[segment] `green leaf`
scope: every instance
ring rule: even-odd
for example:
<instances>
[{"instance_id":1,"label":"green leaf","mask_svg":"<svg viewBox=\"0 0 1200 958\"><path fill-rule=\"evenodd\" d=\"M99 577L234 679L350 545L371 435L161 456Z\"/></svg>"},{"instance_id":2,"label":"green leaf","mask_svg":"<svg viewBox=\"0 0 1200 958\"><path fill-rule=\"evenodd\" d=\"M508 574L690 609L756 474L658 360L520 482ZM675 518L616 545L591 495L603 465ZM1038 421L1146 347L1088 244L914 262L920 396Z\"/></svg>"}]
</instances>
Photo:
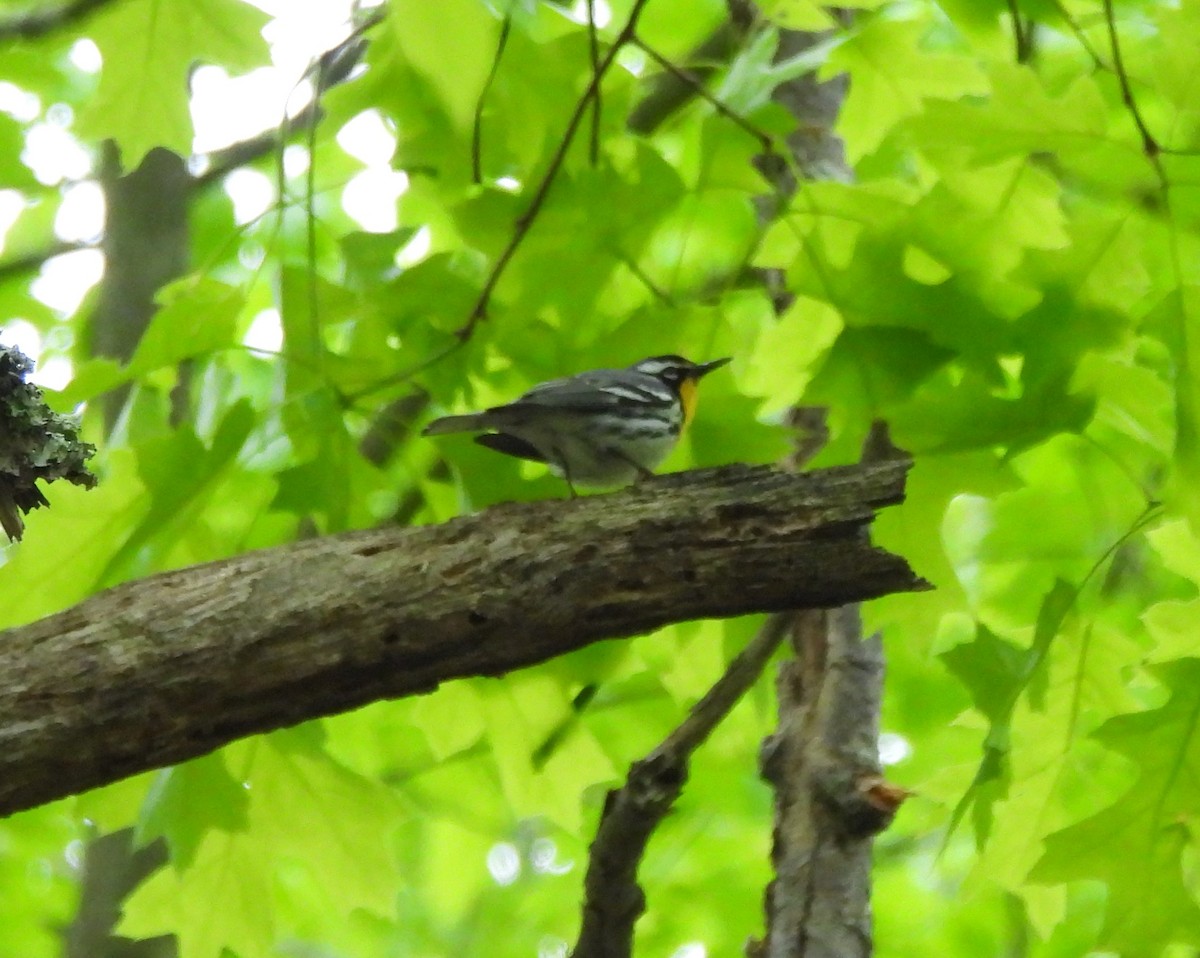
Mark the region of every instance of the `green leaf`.
<instances>
[{"instance_id":1,"label":"green leaf","mask_svg":"<svg viewBox=\"0 0 1200 958\"><path fill-rule=\"evenodd\" d=\"M471 129L474 112L496 51L499 22L489 12L487 6L474 0L447 0L434 6L417 0L400 0L389 5L387 22L403 54L431 84L458 128L464 131ZM446 29L448 23L454 23L453 29Z\"/></svg>"},{"instance_id":2,"label":"green leaf","mask_svg":"<svg viewBox=\"0 0 1200 958\"><path fill-rule=\"evenodd\" d=\"M1200 504L1193 492L1200 484L1200 287L1185 286L1169 294L1156 311L1167 345L1171 348L1174 361L1174 399L1176 426L1174 454L1174 471L1169 489L1173 506L1187 516L1194 529L1200 530Z\"/></svg>"},{"instance_id":3,"label":"green leaf","mask_svg":"<svg viewBox=\"0 0 1200 958\"><path fill-rule=\"evenodd\" d=\"M0 605L0 623L8 628L61 610L97 590L130 528L140 523L152 506L138 471L133 451L126 448L109 452L97 467L100 481L96 489L88 491L77 486L57 484L50 494L53 507L36 511L27 518L27 533L21 545L11 552L0 569L0 587L6 594L23 596L20 602Z\"/></svg>"},{"instance_id":4,"label":"green leaf","mask_svg":"<svg viewBox=\"0 0 1200 958\"><path fill-rule=\"evenodd\" d=\"M422 730L436 758L443 759L461 752L474 745L483 737L486 727L483 707L479 693L470 682L450 682L442 685L436 693L423 697L416 702L413 712L414 723Z\"/></svg>"},{"instance_id":5,"label":"green leaf","mask_svg":"<svg viewBox=\"0 0 1200 958\"><path fill-rule=\"evenodd\" d=\"M837 23L830 10L814 0L771 0L762 6L761 14L779 26L791 30L826 30ZM844 5L848 8L873 9L881 7L886 0L851 0Z\"/></svg>"},{"instance_id":6,"label":"green leaf","mask_svg":"<svg viewBox=\"0 0 1200 958\"><path fill-rule=\"evenodd\" d=\"M592 734L584 727L574 725L563 746L553 751L539 768L535 768L534 759L539 747L572 711L570 696L562 684L551 677L533 672L513 673L505 686L487 686L484 691L483 702L488 737L505 796L517 817L531 817L543 815L572 832L578 828L582 817L581 797L589 786L614 780L619 774Z\"/></svg>"},{"instance_id":7,"label":"green leaf","mask_svg":"<svg viewBox=\"0 0 1200 958\"><path fill-rule=\"evenodd\" d=\"M1168 600L1150 606L1142 615L1143 622L1156 644L1150 661L1163 662L1179 658L1200 658L1200 600Z\"/></svg>"},{"instance_id":8,"label":"green leaf","mask_svg":"<svg viewBox=\"0 0 1200 958\"><path fill-rule=\"evenodd\" d=\"M0 113L0 181L6 188L27 190L36 187L36 181L28 167L19 160L23 145L23 130L16 120L4 113Z\"/></svg>"},{"instance_id":9,"label":"green leaf","mask_svg":"<svg viewBox=\"0 0 1200 958\"><path fill-rule=\"evenodd\" d=\"M974 640L954 647L941 655L943 662L971 692L974 706L993 723L1006 723L1014 701L1024 678L1028 651L981 626Z\"/></svg>"},{"instance_id":10,"label":"green leaf","mask_svg":"<svg viewBox=\"0 0 1200 958\"><path fill-rule=\"evenodd\" d=\"M1010 762L1012 717L1022 693L1027 692L1031 707L1043 711L1047 680L1044 665L1051 646L1078 595L1078 589L1058 579L1042 601L1032 644L1024 650L981 627L975 641L944 652L943 660L964 682L973 694L975 707L989 719L990 725L983 743L983 754L972 782L951 813L947 841L969 808L973 810L977 837L981 844L992 834L994 823L994 803L1011 793L1012 775Z\"/></svg>"},{"instance_id":11,"label":"green leaf","mask_svg":"<svg viewBox=\"0 0 1200 958\"><path fill-rule=\"evenodd\" d=\"M155 872L124 901L117 933L129 938L149 938L168 933L175 935L180 958L221 958L227 948L238 954L262 954L268 951L277 931L270 903L273 891L270 871L264 865L271 850L255 831L237 832L213 830L204 835L187 869L181 872L169 867ZM213 916L219 907L219 920Z\"/></svg>"},{"instance_id":12,"label":"green leaf","mask_svg":"<svg viewBox=\"0 0 1200 958\"><path fill-rule=\"evenodd\" d=\"M927 52L920 48L927 26L921 21L900 21L877 15L871 18L831 53L820 74L823 79L846 71L854 79L838 119L837 129L844 139L852 163L875 149L900 121L920 113L927 98L951 100L988 91L986 79L973 58L960 54Z\"/></svg>"},{"instance_id":13,"label":"green leaf","mask_svg":"<svg viewBox=\"0 0 1200 958\"><path fill-rule=\"evenodd\" d=\"M1086 878L1104 880L1109 891L1100 946L1134 957L1156 955L1171 942L1195 946L1200 943L1200 911L1185 878L1185 857L1195 853L1190 823L1200 812L1200 800L1192 783L1200 772L1200 737L1196 719L1200 712L1200 661L1184 660L1154 669L1171 696L1160 708L1110 719L1096 734L1100 742L1135 762L1139 773L1136 783L1108 808L1047 838L1045 853L1032 872L1034 881L1060 882ZM1120 856L1110 853L1115 846L1122 849Z\"/></svg>"},{"instance_id":14,"label":"green leaf","mask_svg":"<svg viewBox=\"0 0 1200 958\"><path fill-rule=\"evenodd\" d=\"M762 15L779 26L791 30L822 30L829 29L832 23L829 11L813 0L771 0L762 5Z\"/></svg>"},{"instance_id":15,"label":"green leaf","mask_svg":"<svg viewBox=\"0 0 1200 958\"><path fill-rule=\"evenodd\" d=\"M184 360L204 357L235 344L237 320L245 304L244 294L224 284L204 277L190 277L164 287L158 297L161 304L138 343L135 353L123 368L106 359L93 360L83 366L59 396L58 402L68 407L90 399L126 382L139 380L167 367L174 376L174 368Z\"/></svg>"},{"instance_id":16,"label":"green leaf","mask_svg":"<svg viewBox=\"0 0 1200 958\"><path fill-rule=\"evenodd\" d=\"M1075 73L1059 96L1052 94L1045 79L1029 66L1000 61L989 64L987 98L941 97L927 101L921 114L908 122L921 153L960 167L965 159L972 165L991 164L1014 157L1046 150L1069 160L1083 151L1107 148L1102 142L1108 123L1108 110L1091 73Z\"/></svg>"},{"instance_id":17,"label":"green leaf","mask_svg":"<svg viewBox=\"0 0 1200 958\"><path fill-rule=\"evenodd\" d=\"M0 898L0 948L4 953L39 958L51 958L62 953L61 929L70 921L77 907L78 890L74 876L60 865L63 849L81 841L81 830L58 802L45 807L22 812L0 823L0 879L6 891Z\"/></svg>"},{"instance_id":18,"label":"green leaf","mask_svg":"<svg viewBox=\"0 0 1200 958\"><path fill-rule=\"evenodd\" d=\"M246 70L267 63L267 46L260 33L267 16L241 0L195 0L182 5L164 0L129 0L109 7L89 21L88 32L105 59L98 91L78 120L79 133L99 140L112 137L120 145L123 168L132 171L151 148L159 145L186 157L191 152L192 126L188 110L187 75L196 60L217 63L232 70Z\"/></svg>"},{"instance_id":19,"label":"green leaf","mask_svg":"<svg viewBox=\"0 0 1200 958\"><path fill-rule=\"evenodd\" d=\"M1171 520L1163 523L1147 533L1147 538L1155 551L1169 570L1200 587L1200 538L1185 520Z\"/></svg>"},{"instance_id":20,"label":"green leaf","mask_svg":"<svg viewBox=\"0 0 1200 958\"><path fill-rule=\"evenodd\" d=\"M231 776L221 753L214 753L158 773L145 802L137 829L137 838L140 844L146 844L160 836L166 839L172 862L177 869L186 869L193 863L198 847L210 830L217 829L227 832L243 831L247 826L248 793L241 783Z\"/></svg>"},{"instance_id":21,"label":"green leaf","mask_svg":"<svg viewBox=\"0 0 1200 958\"><path fill-rule=\"evenodd\" d=\"M764 297L744 295L731 302L728 311L729 321L746 337L758 337L753 346L756 361L742 371L740 362L735 367L740 388L746 393L765 397L763 415L777 414L796 404L843 329L842 319L834 308L819 300L798 296L781 316L774 317L771 305Z\"/></svg>"},{"instance_id":22,"label":"green leaf","mask_svg":"<svg viewBox=\"0 0 1200 958\"><path fill-rule=\"evenodd\" d=\"M145 572L158 567L155 561L171 542L171 537L196 520L247 440L257 419L248 403L243 401L231 407L221 421L208 448L187 426L172 435L147 442L140 448L138 468L150 500L147 512L128 532L125 540L108 561L101 576L104 584L114 584L130 576L135 570ZM157 541L158 550L149 547Z\"/></svg>"},{"instance_id":23,"label":"green leaf","mask_svg":"<svg viewBox=\"0 0 1200 958\"><path fill-rule=\"evenodd\" d=\"M1093 811L1104 802L1103 796L1128 784L1127 768L1117 766L1088 736L1102 720L1136 705L1124 684L1123 674L1139 662L1141 648L1114 629L1087 626L1083 629L1067 627L1055 642L1044 672L1046 689L1040 704L1031 697L1018 703L1010 716L1008 754L1010 782L1007 793L992 806L994 825L976 869L1007 888L1024 894L1043 890L1025 884L1028 875L1042 854L1046 835Z\"/></svg>"},{"instance_id":24,"label":"green leaf","mask_svg":"<svg viewBox=\"0 0 1200 958\"><path fill-rule=\"evenodd\" d=\"M218 958L226 948L243 955L267 952L291 895L315 895L325 909L318 925L326 934L355 909L389 913L399 876L389 839L401 819L395 797L385 788L335 763L320 749L312 730L298 729L247 742L226 751L227 773L210 764L195 773L221 796L218 815L204 828L202 808L185 813L186 802L151 803L151 823L160 822L191 857L154 874L126 900L119 932L136 938L174 932L178 939L181 958ZM232 787L249 798L246 804L232 800ZM213 920L213 907L220 902L220 921Z\"/></svg>"}]
</instances>

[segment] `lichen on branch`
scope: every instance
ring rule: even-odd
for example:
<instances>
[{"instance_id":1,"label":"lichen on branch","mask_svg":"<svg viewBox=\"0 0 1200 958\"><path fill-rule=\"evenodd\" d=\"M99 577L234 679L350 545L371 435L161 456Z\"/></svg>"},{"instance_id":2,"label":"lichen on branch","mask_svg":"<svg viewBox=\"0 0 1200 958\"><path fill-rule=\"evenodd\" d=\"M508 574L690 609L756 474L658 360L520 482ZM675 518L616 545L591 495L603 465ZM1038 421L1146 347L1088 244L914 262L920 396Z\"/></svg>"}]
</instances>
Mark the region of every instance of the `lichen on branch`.
<instances>
[{"instance_id":1,"label":"lichen on branch","mask_svg":"<svg viewBox=\"0 0 1200 958\"><path fill-rule=\"evenodd\" d=\"M95 447L79 438L78 425L72 418L55 413L45 404L40 388L26 381L34 364L16 347L0 346L0 526L12 541L20 539L24 529L23 515L49 502L36 483L62 479L89 488L95 485L96 480L85 463L95 453Z\"/></svg>"}]
</instances>

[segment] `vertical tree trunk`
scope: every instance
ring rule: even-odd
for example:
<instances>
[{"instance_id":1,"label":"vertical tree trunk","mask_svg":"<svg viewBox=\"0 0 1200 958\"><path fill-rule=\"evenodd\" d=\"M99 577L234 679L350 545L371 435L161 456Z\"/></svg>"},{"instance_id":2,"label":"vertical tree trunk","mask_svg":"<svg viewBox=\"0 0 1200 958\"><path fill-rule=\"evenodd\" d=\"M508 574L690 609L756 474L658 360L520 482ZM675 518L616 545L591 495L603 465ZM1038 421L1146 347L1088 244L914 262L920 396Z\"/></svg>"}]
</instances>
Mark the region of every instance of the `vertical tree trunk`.
<instances>
[{"instance_id":1,"label":"vertical tree trunk","mask_svg":"<svg viewBox=\"0 0 1200 958\"><path fill-rule=\"evenodd\" d=\"M100 175L107 207L103 245L106 269L90 324L91 354L128 362L157 309L155 297L160 288L186 271L190 255L188 216L190 178L182 158L162 148L152 149L133 173L122 174L115 145L106 142ZM64 958L166 958L176 952L171 937L134 942L111 935L124 898L143 878L166 861L166 849L161 841L135 852L130 829L90 840L86 849L79 907L65 934ZM112 432L125 405L129 390L125 386L104 397L105 432Z\"/></svg>"},{"instance_id":2,"label":"vertical tree trunk","mask_svg":"<svg viewBox=\"0 0 1200 958\"><path fill-rule=\"evenodd\" d=\"M174 153L161 148L151 149L135 171L122 174L114 144L105 144L101 175L106 203L106 217L102 247L105 258L105 271L95 311L90 320L90 344L92 355L128 362L156 310L155 295L166 283L184 274L189 258L188 204L190 180L184 161ZM104 407L106 432L112 432L129 392L125 387L107 394Z\"/></svg>"},{"instance_id":3,"label":"vertical tree trunk","mask_svg":"<svg viewBox=\"0 0 1200 958\"><path fill-rule=\"evenodd\" d=\"M888 822L893 807L880 791L877 739L884 663L879 636L863 639L858 605L798 615L792 638L797 657L782 664L777 683L781 727L763 746L763 775L777 789L773 855L776 877L766 892L767 936L754 950L762 958L864 958L872 952L870 912L871 845L873 835Z\"/></svg>"},{"instance_id":4,"label":"vertical tree trunk","mask_svg":"<svg viewBox=\"0 0 1200 958\"><path fill-rule=\"evenodd\" d=\"M796 658L782 664L778 678L779 729L764 745L761 770L776 792L772 858L776 876L766 892L766 936L747 949L752 958L865 958L873 952L870 906L872 836L890 821L902 795L884 785L879 773L878 740L884 661L880 637L862 638L860 609L857 605L798 615L792 638ZM821 84L810 74L778 88L774 98L792 112L799 124L787 142L798 167L809 179L851 180L842 143L832 130L849 85L842 76ZM794 409L792 420L801 436L792 463L798 469L819 450L827 435L825 410L810 407ZM782 31L778 59L794 58L825 37L816 34ZM777 180L780 196L789 196L804 185L790 182L784 164L772 169L768 156L766 172ZM781 277L768 277L780 311L791 303ZM880 455L881 450L869 449L866 456Z\"/></svg>"}]
</instances>

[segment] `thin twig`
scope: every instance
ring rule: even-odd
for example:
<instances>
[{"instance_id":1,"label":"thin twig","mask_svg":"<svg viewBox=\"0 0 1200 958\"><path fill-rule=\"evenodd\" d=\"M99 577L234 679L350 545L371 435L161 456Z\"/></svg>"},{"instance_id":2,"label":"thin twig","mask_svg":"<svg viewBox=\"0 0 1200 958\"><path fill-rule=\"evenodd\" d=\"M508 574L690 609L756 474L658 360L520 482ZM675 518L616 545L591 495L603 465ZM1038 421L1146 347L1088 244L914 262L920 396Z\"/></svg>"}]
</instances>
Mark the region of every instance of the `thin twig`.
<instances>
[{"instance_id":1,"label":"thin twig","mask_svg":"<svg viewBox=\"0 0 1200 958\"><path fill-rule=\"evenodd\" d=\"M597 166L599 158L599 144L602 107L602 92L598 86L593 101L591 133L589 155L590 162L593 167ZM599 70L599 41L595 13L595 0L587 0L588 32L590 59L593 76Z\"/></svg>"},{"instance_id":2,"label":"thin twig","mask_svg":"<svg viewBox=\"0 0 1200 958\"><path fill-rule=\"evenodd\" d=\"M512 236L496 260L472 309L465 324L455 334L461 343L470 338L479 322L485 317L491 297L508 264L528 234L563 164L589 104L597 94L604 76L615 61L620 50L633 39L637 23L648 0L635 0L626 23L592 77L586 89L577 102L566 129L524 213L517 218Z\"/></svg>"},{"instance_id":3,"label":"thin twig","mask_svg":"<svg viewBox=\"0 0 1200 958\"><path fill-rule=\"evenodd\" d=\"M591 847L586 878L582 928L571 958L626 958L631 955L634 924L645 908L645 896L637 882L637 870L650 836L669 811L685 783L690 757L755 682L790 628L794 613L775 613L768 618L756 636L730 664L723 675L658 747L632 766L623 787L609 793L594 842Z\"/></svg>"},{"instance_id":4,"label":"thin twig","mask_svg":"<svg viewBox=\"0 0 1200 958\"><path fill-rule=\"evenodd\" d=\"M365 398L385 390L408 382L423 372L436 365L459 349L466 342L464 338L456 336L448 345L419 361L399 371L344 397L346 404L352 407Z\"/></svg>"},{"instance_id":5,"label":"thin twig","mask_svg":"<svg viewBox=\"0 0 1200 958\"><path fill-rule=\"evenodd\" d=\"M683 56L682 61L689 64L690 80L682 81L673 74L664 72L648 80L646 93L633 108L627 120L627 127L630 131L649 136L694 97L696 89L693 79L704 83L715 73L719 66L726 66L736 54L751 27L753 15L748 20L738 15L732 15L698 45Z\"/></svg>"},{"instance_id":6,"label":"thin twig","mask_svg":"<svg viewBox=\"0 0 1200 958\"><path fill-rule=\"evenodd\" d=\"M1124 64L1115 18L1112 0L1103 0L1104 13L1113 61L1113 68L1120 85L1123 102L1129 111L1142 139L1143 151L1155 169L1165 190L1168 184L1159 157L1161 151L1158 143L1150 131L1137 105Z\"/></svg>"},{"instance_id":7,"label":"thin twig","mask_svg":"<svg viewBox=\"0 0 1200 958\"><path fill-rule=\"evenodd\" d=\"M220 180L231 171L277 151L298 131L308 132L321 117L320 98L324 92L346 80L360 61L365 49L364 34L384 20L383 8L372 12L356 25L346 38L316 58L300 80L315 76L313 99L292 117L285 117L280 126L262 132L209 155L210 166L193 179L193 188L200 189Z\"/></svg>"},{"instance_id":8,"label":"thin twig","mask_svg":"<svg viewBox=\"0 0 1200 958\"><path fill-rule=\"evenodd\" d=\"M1053 0L1054 8L1093 62L1095 69L1110 72L1117 76L1122 90L1123 99L1132 114L1144 142L1148 135L1156 153L1177 156L1200 156L1200 149L1177 148L1163 145L1150 134L1137 106L1123 64L1120 60L1120 47L1116 35L1115 21L1112 15L1111 4L1106 12L1106 25L1117 65L1108 65L1089 41L1083 29L1060 0ZM1163 177L1156 156L1151 156L1159 176Z\"/></svg>"},{"instance_id":9,"label":"thin twig","mask_svg":"<svg viewBox=\"0 0 1200 958\"><path fill-rule=\"evenodd\" d=\"M1016 63L1027 63L1032 55L1033 43L1033 24L1032 20L1026 25L1022 19L1017 0L1007 0L1010 17L1012 21L1014 37Z\"/></svg>"},{"instance_id":10,"label":"thin twig","mask_svg":"<svg viewBox=\"0 0 1200 958\"><path fill-rule=\"evenodd\" d=\"M749 121L714 96L700 79L686 69L679 67L640 38L635 36L634 43L661 67L695 90L698 96L707 101L719 114L732 122L760 143L765 153L776 153L774 140L770 135L756 127Z\"/></svg>"},{"instance_id":11,"label":"thin twig","mask_svg":"<svg viewBox=\"0 0 1200 958\"><path fill-rule=\"evenodd\" d=\"M478 185L482 183L482 162L481 158L482 148L482 120L485 100L495 80L511 29L511 12L507 12L502 20L495 53L487 76L476 103L473 120L471 151L473 182Z\"/></svg>"},{"instance_id":12,"label":"thin twig","mask_svg":"<svg viewBox=\"0 0 1200 958\"><path fill-rule=\"evenodd\" d=\"M315 110L310 117L306 133L306 145L309 155L309 160L305 174L306 251L307 271L308 321L311 339L310 345L324 381L324 369L325 351L321 329L317 266L317 225L315 205L316 149L316 135L319 118ZM316 66L317 90L321 90L326 68L324 58ZM281 182L285 175L281 155L279 165ZM281 189L280 200L284 196Z\"/></svg>"},{"instance_id":13,"label":"thin twig","mask_svg":"<svg viewBox=\"0 0 1200 958\"><path fill-rule=\"evenodd\" d=\"M756 636L732 661L723 675L693 708L681 723L648 758L669 754L680 760L686 760L707 737L755 682L778 645L787 634L795 613L774 613L769 616Z\"/></svg>"},{"instance_id":14,"label":"thin twig","mask_svg":"<svg viewBox=\"0 0 1200 958\"><path fill-rule=\"evenodd\" d=\"M660 287L643 269L634 257L625 254L620 250L616 254L617 259L626 266L635 277L660 301L669 306L675 305L675 300L668 292Z\"/></svg>"},{"instance_id":15,"label":"thin twig","mask_svg":"<svg viewBox=\"0 0 1200 958\"><path fill-rule=\"evenodd\" d=\"M60 255L84 249L94 249L98 248L94 242L69 241L56 240L38 249L32 250L6 260L0 261L0 281L37 270L48 260Z\"/></svg>"},{"instance_id":16,"label":"thin twig","mask_svg":"<svg viewBox=\"0 0 1200 958\"><path fill-rule=\"evenodd\" d=\"M1110 69L1087 38L1083 29L1061 1L1063 0L1052 0L1055 10L1068 26L1084 50L1092 60L1094 65L1097 69L1106 70Z\"/></svg>"}]
</instances>

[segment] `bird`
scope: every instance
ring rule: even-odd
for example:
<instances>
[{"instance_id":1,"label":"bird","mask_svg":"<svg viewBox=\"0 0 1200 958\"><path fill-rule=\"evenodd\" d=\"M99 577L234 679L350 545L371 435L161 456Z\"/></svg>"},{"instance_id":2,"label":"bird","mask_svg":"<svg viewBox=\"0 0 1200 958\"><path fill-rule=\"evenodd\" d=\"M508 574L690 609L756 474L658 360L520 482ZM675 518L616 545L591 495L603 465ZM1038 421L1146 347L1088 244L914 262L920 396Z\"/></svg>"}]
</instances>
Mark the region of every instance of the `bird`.
<instances>
[{"instance_id":1,"label":"bird","mask_svg":"<svg viewBox=\"0 0 1200 958\"><path fill-rule=\"evenodd\" d=\"M728 357L698 364L674 354L645 358L624 369L596 369L538 384L510 403L476 412L437 418L422 430L425 437L464 432L481 432L474 440L483 446L514 457L546 463L554 473L563 477L573 498L577 487L618 487L651 475L673 448L695 413L698 380L732 360Z\"/></svg>"}]
</instances>

